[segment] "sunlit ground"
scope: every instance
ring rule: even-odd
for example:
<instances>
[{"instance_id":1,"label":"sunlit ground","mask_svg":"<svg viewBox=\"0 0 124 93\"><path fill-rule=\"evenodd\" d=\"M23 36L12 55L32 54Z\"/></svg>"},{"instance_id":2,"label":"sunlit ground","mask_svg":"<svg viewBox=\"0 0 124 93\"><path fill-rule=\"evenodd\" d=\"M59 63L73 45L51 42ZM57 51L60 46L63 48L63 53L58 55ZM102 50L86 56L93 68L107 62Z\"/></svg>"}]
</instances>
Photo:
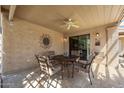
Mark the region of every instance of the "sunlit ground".
<instances>
[{"instance_id":1,"label":"sunlit ground","mask_svg":"<svg viewBox=\"0 0 124 93\"><path fill-rule=\"evenodd\" d=\"M65 88L69 88L67 87L74 88L92 87L124 87L124 68L120 66L117 68L111 66L105 67L105 65L103 64L97 63L93 63L93 65L92 65L95 77L96 78L91 77L93 84L94 85L90 85L89 79L87 74L81 71L77 72L77 70L74 75L74 78L68 78L65 73L64 78L63 80L62 80L60 72L59 72L53 76L49 79L49 76L46 74L40 72L39 68L30 70L20 73L14 75L10 75L4 76L4 87L16 87L33 88Z\"/></svg>"}]
</instances>

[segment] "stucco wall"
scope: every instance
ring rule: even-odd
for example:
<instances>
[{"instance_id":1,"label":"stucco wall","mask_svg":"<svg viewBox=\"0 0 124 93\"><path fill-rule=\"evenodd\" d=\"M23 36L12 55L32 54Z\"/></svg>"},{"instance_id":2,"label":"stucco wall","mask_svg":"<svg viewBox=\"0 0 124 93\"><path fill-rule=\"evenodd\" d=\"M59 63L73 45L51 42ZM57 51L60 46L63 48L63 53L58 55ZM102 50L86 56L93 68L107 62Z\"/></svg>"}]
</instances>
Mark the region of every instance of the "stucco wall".
<instances>
[{"instance_id":1,"label":"stucco wall","mask_svg":"<svg viewBox=\"0 0 124 93\"><path fill-rule=\"evenodd\" d=\"M56 54L62 54L63 52L63 34L54 31L43 27L20 19L14 18L14 22L10 25L6 16L3 16L3 63L3 73L7 73L12 72L29 68L37 66L37 64L35 60L34 54L38 54L37 53L46 51L50 50L55 51ZM40 36L44 35L42 34L49 34L51 37L52 41L52 45L50 49L43 49L40 45L39 40L40 42Z\"/></svg>"},{"instance_id":2,"label":"stucco wall","mask_svg":"<svg viewBox=\"0 0 124 93\"><path fill-rule=\"evenodd\" d=\"M81 35L90 34L90 50L93 51L102 52L103 55L105 55L106 51L106 45L105 47L106 43L105 45L106 41L106 38L105 33L106 35L104 28L105 27L100 27L96 29L93 29L85 30L70 34L69 37L74 36ZM100 40L100 46L95 46L96 33L99 33L100 36L98 37ZM68 52L69 49L69 39L66 43L66 48L68 53L69 51Z\"/></svg>"},{"instance_id":3,"label":"stucco wall","mask_svg":"<svg viewBox=\"0 0 124 93\"><path fill-rule=\"evenodd\" d=\"M115 63L118 63L118 55L119 43L118 34L118 30L115 26L115 28L110 28L106 30L108 30L106 34L105 26L101 26L103 27L94 28L94 29L85 30L70 34L69 36L75 36L79 35L90 34L90 39L91 41L90 46L90 50L92 51L96 51L101 53L96 57L96 61L101 63L102 62L105 66L107 62L108 65L112 65L114 66L118 65ZM96 33L99 33L99 37L97 38L100 38L100 46L95 46L95 43ZM66 43L66 50L69 54L69 40L67 40ZM108 36L105 36L107 35L108 33ZM108 37L108 40L107 38Z\"/></svg>"},{"instance_id":4,"label":"stucco wall","mask_svg":"<svg viewBox=\"0 0 124 93\"><path fill-rule=\"evenodd\" d=\"M11 26L9 23L6 16L4 16L3 19L3 63L3 72L11 72L25 69L37 66L37 64L35 60L34 59L34 54L39 53L37 52L42 52L50 50L52 50L56 52L56 54L61 54L65 52L69 53L69 40L67 39L64 44L63 39L63 34L54 31L32 23L19 19L15 18L14 21L14 22ZM85 34L90 34L91 43L90 45L91 51L96 51L101 53L100 58L101 56L101 59L96 61L104 63L105 64L116 66L115 62L116 63L118 63L118 51L119 45L118 40L118 32L117 28L108 29L108 39L106 42L106 34L105 27L101 27L97 28L86 30L81 31L70 34L69 34L68 38L70 36L82 35ZM52 46L50 49L46 50L40 47L40 43L39 42L40 36L41 36L46 33L51 35L50 36L52 37ZM95 40L97 31L100 35L99 37L100 39L100 46L96 47L95 44ZM108 56L108 60L107 58Z\"/></svg>"}]
</instances>

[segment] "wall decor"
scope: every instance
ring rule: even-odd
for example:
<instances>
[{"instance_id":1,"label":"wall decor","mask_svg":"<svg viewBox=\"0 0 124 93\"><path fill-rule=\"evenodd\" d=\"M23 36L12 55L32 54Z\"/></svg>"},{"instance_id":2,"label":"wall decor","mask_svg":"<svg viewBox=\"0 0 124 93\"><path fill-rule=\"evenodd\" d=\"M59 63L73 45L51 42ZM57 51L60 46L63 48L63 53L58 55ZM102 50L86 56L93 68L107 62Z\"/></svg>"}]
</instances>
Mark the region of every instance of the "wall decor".
<instances>
[{"instance_id":1,"label":"wall decor","mask_svg":"<svg viewBox=\"0 0 124 93\"><path fill-rule=\"evenodd\" d=\"M100 39L96 38L95 41L95 46L100 46Z\"/></svg>"},{"instance_id":2,"label":"wall decor","mask_svg":"<svg viewBox=\"0 0 124 93\"><path fill-rule=\"evenodd\" d=\"M41 47L46 49L51 47L52 45L52 40L49 34L43 34L40 38L40 43Z\"/></svg>"}]
</instances>

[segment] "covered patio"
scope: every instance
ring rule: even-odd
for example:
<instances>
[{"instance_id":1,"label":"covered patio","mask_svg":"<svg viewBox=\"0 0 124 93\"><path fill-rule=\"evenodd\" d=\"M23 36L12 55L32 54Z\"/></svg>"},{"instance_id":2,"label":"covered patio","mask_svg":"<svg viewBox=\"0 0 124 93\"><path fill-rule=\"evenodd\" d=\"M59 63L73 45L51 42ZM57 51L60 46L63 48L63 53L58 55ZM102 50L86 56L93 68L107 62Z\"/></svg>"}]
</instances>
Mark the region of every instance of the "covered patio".
<instances>
[{"instance_id":1,"label":"covered patio","mask_svg":"<svg viewBox=\"0 0 124 93\"><path fill-rule=\"evenodd\" d=\"M2 5L1 7L0 30L1 34L0 45L1 52L0 57L1 62L0 63L1 87L8 88L14 87L15 88L76 88L103 88L124 87L124 50L123 46L124 44L123 39L124 31L123 26L124 6L118 5L75 5L77 6L70 5L66 5L62 6L56 5L51 6L49 5L37 5L33 6L29 5L25 6L21 5L7 5L9 6ZM42 73L41 66L35 55L46 56L49 60L49 62L52 62L55 56L62 55L65 57L75 56L76 57L73 61L75 66L69 69L68 66L71 67L71 66L64 63L64 70L63 68L63 64L62 62L61 70L50 76L47 74ZM84 64L87 66L85 62L92 62L91 67L94 75L94 79L91 74L90 79L84 70L77 70L78 67L75 65L79 57L78 63L83 63L83 65L79 65L83 68ZM68 77L70 69L72 70L74 77ZM92 54L95 56L91 61L90 58ZM66 73L62 74L67 67ZM69 58L69 62L72 61L72 58ZM40 62L42 57L39 57Z\"/></svg>"}]
</instances>

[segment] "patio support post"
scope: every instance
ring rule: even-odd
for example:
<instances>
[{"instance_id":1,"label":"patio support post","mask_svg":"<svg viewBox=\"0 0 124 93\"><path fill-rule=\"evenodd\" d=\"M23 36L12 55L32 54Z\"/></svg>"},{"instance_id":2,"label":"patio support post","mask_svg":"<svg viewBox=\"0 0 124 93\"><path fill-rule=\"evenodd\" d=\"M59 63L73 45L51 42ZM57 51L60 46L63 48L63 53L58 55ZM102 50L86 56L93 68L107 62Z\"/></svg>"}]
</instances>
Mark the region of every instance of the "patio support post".
<instances>
[{"instance_id":1,"label":"patio support post","mask_svg":"<svg viewBox=\"0 0 124 93\"><path fill-rule=\"evenodd\" d=\"M107 67L108 59L108 53L107 55L108 47L108 32L107 28L105 28L106 36L106 56L105 54L106 58L106 62L105 66Z\"/></svg>"},{"instance_id":2,"label":"patio support post","mask_svg":"<svg viewBox=\"0 0 124 93\"><path fill-rule=\"evenodd\" d=\"M116 26L120 23L116 22L112 25L111 26L107 26L105 29L106 35L106 56L105 54L106 58L106 65L105 65L107 68L108 64L108 32L109 30L108 29Z\"/></svg>"},{"instance_id":3,"label":"patio support post","mask_svg":"<svg viewBox=\"0 0 124 93\"><path fill-rule=\"evenodd\" d=\"M10 6L9 15L9 21L13 21L14 13L15 13L16 5L12 5Z\"/></svg>"},{"instance_id":4,"label":"patio support post","mask_svg":"<svg viewBox=\"0 0 124 93\"><path fill-rule=\"evenodd\" d=\"M3 88L3 84L2 73L2 61L1 59L0 66L0 87ZM1 15L2 17L1 12L1 5L0 8L0 32L3 32L2 31L2 18ZM1 34L2 34L3 33L1 33Z\"/></svg>"}]
</instances>

